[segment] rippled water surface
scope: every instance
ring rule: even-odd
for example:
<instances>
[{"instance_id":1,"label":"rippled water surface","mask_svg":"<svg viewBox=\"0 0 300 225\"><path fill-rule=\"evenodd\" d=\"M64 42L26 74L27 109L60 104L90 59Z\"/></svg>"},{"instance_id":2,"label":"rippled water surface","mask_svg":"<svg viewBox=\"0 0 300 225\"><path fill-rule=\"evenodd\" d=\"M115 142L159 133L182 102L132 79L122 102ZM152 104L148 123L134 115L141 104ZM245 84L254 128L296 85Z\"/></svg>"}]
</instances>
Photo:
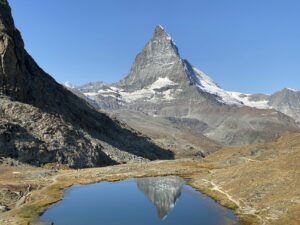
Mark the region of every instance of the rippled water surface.
<instances>
[{"instance_id":1,"label":"rippled water surface","mask_svg":"<svg viewBox=\"0 0 300 225\"><path fill-rule=\"evenodd\" d=\"M193 189L184 183L182 179L178 177L166 177L144 178L111 183L105 182L83 186L76 186L66 191L64 199L59 203L55 205L44 213L41 219L49 224L53 223L57 225L160 225L208 225L237 224L237 219L231 210L225 209L211 199Z\"/></svg>"}]
</instances>

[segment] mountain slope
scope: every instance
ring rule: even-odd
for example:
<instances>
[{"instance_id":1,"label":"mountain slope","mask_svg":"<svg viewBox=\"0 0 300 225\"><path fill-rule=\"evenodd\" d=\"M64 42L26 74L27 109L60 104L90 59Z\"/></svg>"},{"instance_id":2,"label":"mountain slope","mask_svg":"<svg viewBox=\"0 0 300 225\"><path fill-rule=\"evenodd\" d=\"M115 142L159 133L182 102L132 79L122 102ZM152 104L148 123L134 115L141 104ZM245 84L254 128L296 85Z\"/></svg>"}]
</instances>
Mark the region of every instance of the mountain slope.
<instances>
[{"instance_id":1,"label":"mountain slope","mask_svg":"<svg viewBox=\"0 0 300 225\"><path fill-rule=\"evenodd\" d=\"M290 89L286 88L269 96L268 101L268 106L286 114L294 118L299 122L300 120L300 92Z\"/></svg>"},{"instance_id":2,"label":"mountain slope","mask_svg":"<svg viewBox=\"0 0 300 225\"><path fill-rule=\"evenodd\" d=\"M130 71L129 75L115 85L95 84L91 83L83 88L78 86L78 90L82 91L84 95L94 100L100 109L117 112L120 110L125 110L141 112L153 117L160 117L166 118L170 117L192 121L197 121L202 124L201 133L207 137L222 144L229 145L238 145L269 141L273 140L286 131L296 131L299 129L293 119L285 115L274 110L265 110L254 108L246 107L242 99L237 97L235 93L229 92L222 89L210 78L205 74L191 65L188 61L181 58L177 47L171 37L161 26L157 26L151 39L137 56Z\"/></svg>"},{"instance_id":3,"label":"mountain slope","mask_svg":"<svg viewBox=\"0 0 300 225\"><path fill-rule=\"evenodd\" d=\"M110 118L105 114L97 112L90 104L68 91L40 68L24 48L24 44L19 31L15 27L7 0L0 0L0 54L1 58L0 71L0 155L16 157L23 161L38 165L51 162L57 162L67 164L72 167L86 167L97 166L151 159L166 158L173 158L172 153L157 146L149 139L117 121Z\"/></svg>"},{"instance_id":4,"label":"mountain slope","mask_svg":"<svg viewBox=\"0 0 300 225\"><path fill-rule=\"evenodd\" d=\"M208 138L201 133L207 126L196 119L192 119L171 117L156 117L150 116L144 113L134 110L119 110L113 112L112 115L117 118L121 121L125 122L131 126L131 127L148 136L157 144L163 148L172 150L177 158L185 158L190 157L194 158L203 157L211 153L219 150L222 146L216 142Z\"/></svg>"},{"instance_id":5,"label":"mountain slope","mask_svg":"<svg viewBox=\"0 0 300 225\"><path fill-rule=\"evenodd\" d=\"M300 91L292 90L294 89L284 88L284 89L275 93L270 95L264 94L246 94L235 92L226 92L231 95L246 106L258 108L263 109L274 109L287 115L293 118L297 121L299 122L300 120Z\"/></svg>"}]
</instances>

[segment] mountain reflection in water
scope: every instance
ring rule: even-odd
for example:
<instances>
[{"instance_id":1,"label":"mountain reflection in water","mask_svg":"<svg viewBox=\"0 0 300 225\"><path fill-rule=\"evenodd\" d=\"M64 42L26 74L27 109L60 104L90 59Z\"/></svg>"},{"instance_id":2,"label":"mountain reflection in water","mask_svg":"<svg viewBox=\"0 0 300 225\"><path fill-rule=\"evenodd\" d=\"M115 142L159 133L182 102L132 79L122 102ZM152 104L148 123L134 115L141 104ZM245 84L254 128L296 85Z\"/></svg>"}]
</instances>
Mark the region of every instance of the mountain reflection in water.
<instances>
[{"instance_id":1,"label":"mountain reflection in water","mask_svg":"<svg viewBox=\"0 0 300 225\"><path fill-rule=\"evenodd\" d=\"M145 195L151 202L156 208L158 215L161 220L165 219L170 212L174 207L178 198L180 197L182 188L185 182L182 178L173 176L167 177L158 177L142 178L136 179L137 186Z\"/></svg>"},{"instance_id":2,"label":"mountain reflection in water","mask_svg":"<svg viewBox=\"0 0 300 225\"><path fill-rule=\"evenodd\" d=\"M161 177L133 179L117 182L103 182L94 184L79 186L75 186L66 191L64 199L59 203L48 209L40 218L43 224L68 225L81 225L85 224L90 225L180 225L186 224L191 225L197 225L201 224L210 225L238 224L237 219L233 212L222 207L211 199L198 192L188 185L181 178L170 176L172 177Z\"/></svg>"}]
</instances>

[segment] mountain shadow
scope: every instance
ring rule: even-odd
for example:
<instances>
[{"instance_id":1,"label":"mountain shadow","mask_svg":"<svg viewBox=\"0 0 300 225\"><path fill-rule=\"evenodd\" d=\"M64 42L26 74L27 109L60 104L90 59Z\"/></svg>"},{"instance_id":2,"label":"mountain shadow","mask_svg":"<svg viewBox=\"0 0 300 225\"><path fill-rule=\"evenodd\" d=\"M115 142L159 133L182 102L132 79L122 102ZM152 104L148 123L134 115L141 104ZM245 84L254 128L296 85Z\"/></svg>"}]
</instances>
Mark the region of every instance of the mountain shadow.
<instances>
[{"instance_id":1,"label":"mountain shadow","mask_svg":"<svg viewBox=\"0 0 300 225\"><path fill-rule=\"evenodd\" d=\"M24 48L24 44L20 33L15 27L10 8L7 0L0 0L0 54L1 58L0 67L0 121L7 120L17 124L29 134L12 146L13 150L16 154L11 154L22 160L19 153L28 154L29 159L25 160L41 164L54 161L67 164L72 167L87 167L107 165L145 159L174 159L172 151L163 149L155 144L148 138L135 131L126 125L119 122L102 113L95 110L90 104L76 96L58 83L48 74L42 70ZM7 153L7 142L2 131L0 139L5 152ZM32 149L39 152L44 158L36 158L36 154L31 154ZM25 151L24 146L36 146ZM37 139L31 139L29 136Z\"/></svg>"}]
</instances>

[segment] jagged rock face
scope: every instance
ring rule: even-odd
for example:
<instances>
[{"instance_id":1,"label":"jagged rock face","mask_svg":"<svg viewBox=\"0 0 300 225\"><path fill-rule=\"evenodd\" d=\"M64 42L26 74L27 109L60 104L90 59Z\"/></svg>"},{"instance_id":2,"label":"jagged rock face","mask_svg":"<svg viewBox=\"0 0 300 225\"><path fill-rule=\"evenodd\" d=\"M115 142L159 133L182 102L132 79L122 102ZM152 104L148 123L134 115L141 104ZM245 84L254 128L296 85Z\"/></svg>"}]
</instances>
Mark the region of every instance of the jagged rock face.
<instances>
[{"instance_id":1,"label":"jagged rock face","mask_svg":"<svg viewBox=\"0 0 300 225\"><path fill-rule=\"evenodd\" d=\"M175 177L171 176L172 177L162 177L142 178L136 179L137 186L145 195L157 209L157 213L160 219L165 219L170 212L174 207L178 198L180 197L182 188L184 184L184 180L179 177Z\"/></svg>"},{"instance_id":2,"label":"jagged rock face","mask_svg":"<svg viewBox=\"0 0 300 225\"><path fill-rule=\"evenodd\" d=\"M196 88L197 83L198 81L196 73L188 61L181 58L177 47L168 33L160 25L155 28L154 34L152 38L137 56L128 76L115 85L122 90L117 90L119 94L119 98L120 102L131 103L135 101L143 102L144 100L152 102L156 102L160 100L187 99L194 99L200 101L205 101L208 95L199 95L198 92L202 90ZM209 100L214 101L214 97Z\"/></svg>"},{"instance_id":3,"label":"jagged rock face","mask_svg":"<svg viewBox=\"0 0 300 225\"><path fill-rule=\"evenodd\" d=\"M173 118L174 124L180 121L185 121L185 124L192 124L197 120L196 124L201 124L201 127L189 127L195 129L214 141L227 145L238 145L269 141L273 140L286 131L295 131L299 130L298 126L291 118L273 110L262 110L254 107L258 105L265 106L265 100L262 100L262 96L256 96L259 101L250 101L251 96L244 94L233 92L229 92L222 89L209 77L201 71L195 68L186 60L181 59L178 49L171 38L161 26L157 26L151 39L136 58L128 76L115 85L103 85L100 87L91 83L88 86L88 92L82 92L96 103L100 109L116 112L127 110L131 112L141 112L150 116L168 118ZM132 121L131 126L136 127L145 127L151 120L143 122L137 125L138 121L133 121L129 117L127 121ZM174 135L172 132L169 136L170 141ZM161 133L158 127L157 132L157 136ZM82 86L77 89L83 90ZM122 120L127 120L123 116ZM243 106L248 105L252 108ZM153 122L150 126L154 127ZM87 85L83 88L87 89ZM206 148L204 152L208 152Z\"/></svg>"},{"instance_id":4,"label":"jagged rock face","mask_svg":"<svg viewBox=\"0 0 300 225\"><path fill-rule=\"evenodd\" d=\"M154 36L146 45L140 54L138 54L133 65L129 74L124 80L120 81L119 86L124 88L129 91L135 91L146 87L154 83L160 78L167 78L176 83L181 83L179 82L186 79L184 74L183 63L179 55L178 50L176 46L171 38L165 31L161 26L157 26L154 32Z\"/></svg>"},{"instance_id":5,"label":"jagged rock face","mask_svg":"<svg viewBox=\"0 0 300 225\"><path fill-rule=\"evenodd\" d=\"M162 158L169 159L173 157L172 153L157 146L148 138L133 130L126 125L112 119L105 114L97 112L90 104L73 94L59 84L50 76L43 71L26 51L19 31L15 28L10 8L6 0L0 0L0 55L1 59L0 72L0 155L11 156L32 164L39 165L51 162L57 162L67 164L72 167L87 167L109 165L111 164L152 160Z\"/></svg>"},{"instance_id":6,"label":"jagged rock face","mask_svg":"<svg viewBox=\"0 0 300 225\"><path fill-rule=\"evenodd\" d=\"M0 11L1 9L0 18L0 55L1 59L0 68L0 93L9 95L13 93L16 99L23 99L27 92L29 91L26 85L26 78L28 78L28 74L25 68L25 61L24 54L25 54L23 41L19 32L15 27L10 13L10 9L7 1L2 0L4 1L0 1Z\"/></svg>"}]
</instances>

